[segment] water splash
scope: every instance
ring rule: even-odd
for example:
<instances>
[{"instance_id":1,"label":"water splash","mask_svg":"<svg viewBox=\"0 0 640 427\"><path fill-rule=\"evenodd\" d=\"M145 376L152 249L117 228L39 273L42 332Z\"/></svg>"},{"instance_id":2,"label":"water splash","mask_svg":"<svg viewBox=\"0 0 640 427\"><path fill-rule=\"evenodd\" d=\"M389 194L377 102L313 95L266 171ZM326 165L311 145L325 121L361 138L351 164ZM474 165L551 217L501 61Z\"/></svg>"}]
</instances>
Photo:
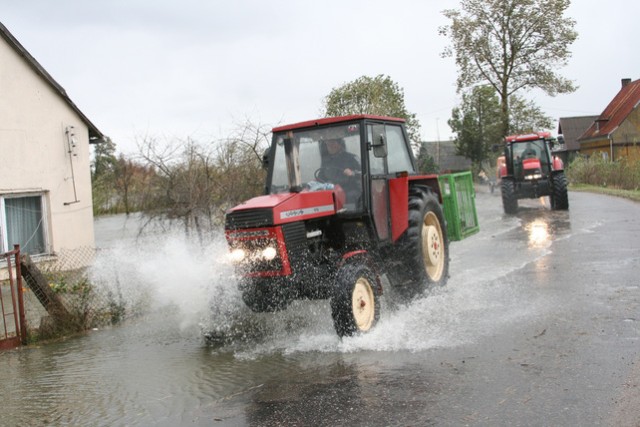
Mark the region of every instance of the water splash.
<instances>
[{"instance_id":1,"label":"water splash","mask_svg":"<svg viewBox=\"0 0 640 427\"><path fill-rule=\"evenodd\" d=\"M111 293L121 295L129 310L165 310L171 307L171 315L166 316L166 322L176 323L184 330L197 331L214 339L212 351L233 353L237 358L254 358L273 353L383 351L421 351L433 348L456 346L489 334L499 325L529 316L537 310L536 304L522 302L514 284L505 279L512 270L523 265L497 270L476 256L470 263L470 253L486 253L487 240L477 238L452 248L451 278L448 285L404 305L397 305L388 294L382 298L382 315L377 327L368 334L341 339L334 332L328 301L294 301L286 311L275 313L252 313L242 302L233 270L226 260L227 245L222 233L211 238L209 244L203 247L196 241L186 238L181 231L153 235L134 241L122 241L100 252L92 271L93 279ZM526 252L526 242L521 242L524 265L543 255L535 251ZM167 326L158 324L159 330Z\"/></svg>"},{"instance_id":2,"label":"water splash","mask_svg":"<svg viewBox=\"0 0 640 427\"><path fill-rule=\"evenodd\" d=\"M212 313L218 313L213 319L220 322L232 316L241 306L241 302L232 271L225 258L227 252L226 243L222 235L212 237L207 246L202 246L197 239L189 239L181 231L175 230L136 239L126 239L110 244L109 248L100 250L90 272L92 283L96 283L101 292L118 298L128 312L134 314L144 314L149 311L172 309L173 313L171 321L177 321L182 329L188 329L200 326L205 319L212 318Z\"/></svg>"}]
</instances>

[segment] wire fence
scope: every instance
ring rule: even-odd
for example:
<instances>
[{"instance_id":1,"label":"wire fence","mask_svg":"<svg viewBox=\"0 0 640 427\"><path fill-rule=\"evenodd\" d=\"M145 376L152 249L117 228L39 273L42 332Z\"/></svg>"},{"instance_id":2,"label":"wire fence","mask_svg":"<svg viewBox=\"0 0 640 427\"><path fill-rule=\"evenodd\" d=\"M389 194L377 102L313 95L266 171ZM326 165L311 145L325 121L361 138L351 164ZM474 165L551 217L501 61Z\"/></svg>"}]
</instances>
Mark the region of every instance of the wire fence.
<instances>
[{"instance_id":1,"label":"wire fence","mask_svg":"<svg viewBox=\"0 0 640 427\"><path fill-rule=\"evenodd\" d=\"M54 256L34 259L38 269L46 280L46 284L59 299L69 315L63 320L49 313L37 298L35 286L25 280L25 301L29 334L32 340L46 339L116 323L124 319L126 310L124 300L119 292L113 290L92 282L90 272L97 253L96 249L88 247L83 247L72 250L62 250Z\"/></svg>"}]
</instances>

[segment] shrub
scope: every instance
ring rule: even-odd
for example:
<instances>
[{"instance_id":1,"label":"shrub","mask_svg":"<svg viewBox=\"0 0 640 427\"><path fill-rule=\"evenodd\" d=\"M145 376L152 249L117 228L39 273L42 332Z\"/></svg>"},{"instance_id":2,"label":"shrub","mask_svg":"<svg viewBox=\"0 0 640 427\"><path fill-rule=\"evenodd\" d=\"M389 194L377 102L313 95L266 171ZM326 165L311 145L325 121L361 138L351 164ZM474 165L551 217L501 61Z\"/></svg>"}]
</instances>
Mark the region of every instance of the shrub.
<instances>
[{"instance_id":1,"label":"shrub","mask_svg":"<svg viewBox=\"0 0 640 427\"><path fill-rule=\"evenodd\" d=\"M583 184L627 190L638 190L640 187L640 161L629 161L625 158L611 162L599 156L593 156L591 157L578 157L569 165L566 172L570 183L575 184Z\"/></svg>"}]
</instances>

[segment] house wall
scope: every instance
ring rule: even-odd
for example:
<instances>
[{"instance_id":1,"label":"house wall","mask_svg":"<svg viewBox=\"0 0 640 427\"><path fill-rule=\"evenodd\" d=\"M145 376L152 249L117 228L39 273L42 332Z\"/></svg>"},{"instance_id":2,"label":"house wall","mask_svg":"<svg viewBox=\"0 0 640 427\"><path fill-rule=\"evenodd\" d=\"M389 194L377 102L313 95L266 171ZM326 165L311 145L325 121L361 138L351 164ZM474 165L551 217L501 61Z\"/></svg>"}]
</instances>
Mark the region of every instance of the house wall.
<instances>
[{"instance_id":1,"label":"house wall","mask_svg":"<svg viewBox=\"0 0 640 427\"><path fill-rule=\"evenodd\" d=\"M640 160L640 109L635 108L613 133L615 160L624 157L632 161Z\"/></svg>"},{"instance_id":2,"label":"house wall","mask_svg":"<svg viewBox=\"0 0 640 427\"><path fill-rule=\"evenodd\" d=\"M55 252L65 249L94 246L94 239L90 171L90 159L88 127L60 95L32 69L22 57L4 41L0 39L0 124L0 193L46 192L46 210L49 221L47 232L51 250ZM72 125L77 143L70 158L65 130Z\"/></svg>"},{"instance_id":3,"label":"house wall","mask_svg":"<svg viewBox=\"0 0 640 427\"><path fill-rule=\"evenodd\" d=\"M580 154L590 157L601 153L605 155L609 158L611 151L610 141L607 139L600 139L596 140L593 140L586 142L581 143Z\"/></svg>"},{"instance_id":4,"label":"house wall","mask_svg":"<svg viewBox=\"0 0 640 427\"><path fill-rule=\"evenodd\" d=\"M612 140L605 138L582 143L580 151L581 154L589 156L600 153L606 153L607 157L611 155L611 150L613 145L613 157L615 161L624 158L630 161L636 161L640 160L640 109L636 108L629 115L612 134Z\"/></svg>"}]
</instances>

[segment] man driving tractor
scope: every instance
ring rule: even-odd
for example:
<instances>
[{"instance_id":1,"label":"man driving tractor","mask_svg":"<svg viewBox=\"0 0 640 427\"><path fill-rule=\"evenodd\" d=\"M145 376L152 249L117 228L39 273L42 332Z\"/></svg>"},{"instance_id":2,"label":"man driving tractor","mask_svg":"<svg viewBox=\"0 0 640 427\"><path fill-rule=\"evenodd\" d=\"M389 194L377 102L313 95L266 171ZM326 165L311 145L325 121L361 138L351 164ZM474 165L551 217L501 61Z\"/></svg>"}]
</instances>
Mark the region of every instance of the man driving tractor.
<instances>
[{"instance_id":1,"label":"man driving tractor","mask_svg":"<svg viewBox=\"0 0 640 427\"><path fill-rule=\"evenodd\" d=\"M361 192L361 183L357 180L357 175L361 170L360 162L355 155L347 151L344 138L333 138L323 142L321 147L322 159L322 165L318 175L319 180L340 185L345 192L348 202L356 202Z\"/></svg>"}]
</instances>

